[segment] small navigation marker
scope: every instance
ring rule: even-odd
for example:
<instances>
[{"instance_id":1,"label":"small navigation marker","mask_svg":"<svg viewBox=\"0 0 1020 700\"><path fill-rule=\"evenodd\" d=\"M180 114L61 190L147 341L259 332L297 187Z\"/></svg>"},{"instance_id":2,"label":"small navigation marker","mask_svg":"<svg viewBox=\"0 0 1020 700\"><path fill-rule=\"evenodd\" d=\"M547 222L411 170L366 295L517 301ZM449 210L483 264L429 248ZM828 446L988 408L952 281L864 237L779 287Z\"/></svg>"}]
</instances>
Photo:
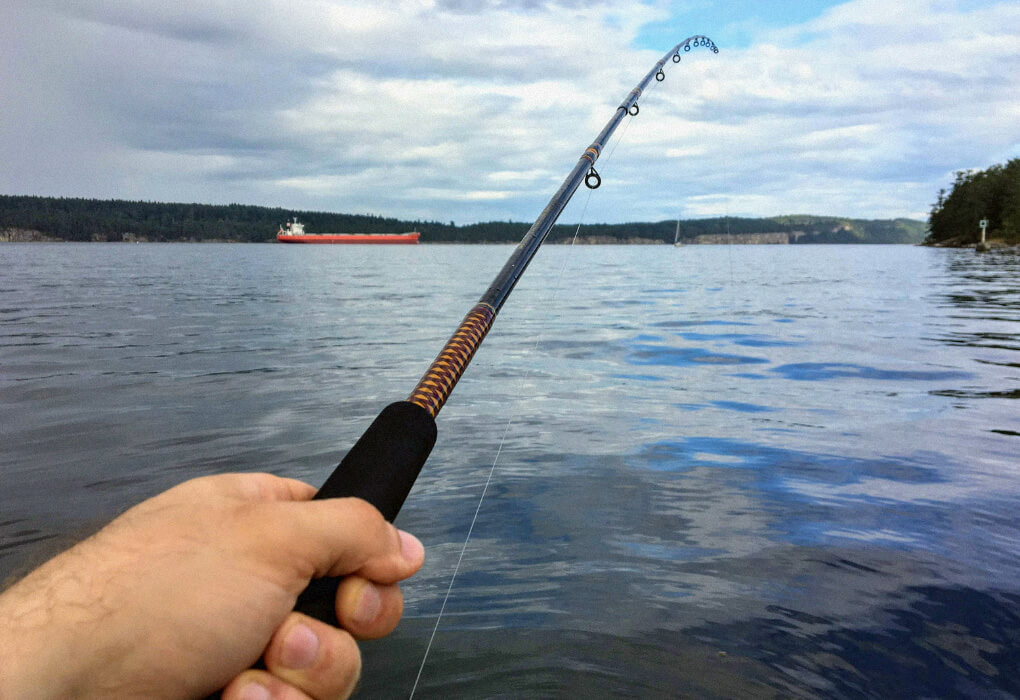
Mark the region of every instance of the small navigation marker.
<instances>
[{"instance_id":1,"label":"small navigation marker","mask_svg":"<svg viewBox=\"0 0 1020 700\"><path fill-rule=\"evenodd\" d=\"M986 241L986 231L988 224L988 219L981 219L979 223L981 230L981 237L980 242L976 244L975 249L978 252L986 252L990 250L990 247Z\"/></svg>"}]
</instances>

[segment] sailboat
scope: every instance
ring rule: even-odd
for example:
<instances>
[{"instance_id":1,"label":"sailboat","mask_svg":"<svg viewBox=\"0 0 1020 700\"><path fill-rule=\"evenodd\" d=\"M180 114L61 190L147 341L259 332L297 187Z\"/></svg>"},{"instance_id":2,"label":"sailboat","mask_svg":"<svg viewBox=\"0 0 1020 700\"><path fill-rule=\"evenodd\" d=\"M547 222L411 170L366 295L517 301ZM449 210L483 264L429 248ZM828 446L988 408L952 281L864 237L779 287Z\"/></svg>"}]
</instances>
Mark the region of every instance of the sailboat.
<instances>
[{"instance_id":1,"label":"sailboat","mask_svg":"<svg viewBox=\"0 0 1020 700\"><path fill-rule=\"evenodd\" d=\"M680 225L680 219L678 218L677 220L675 236L673 245L676 247L681 247L684 245L679 241Z\"/></svg>"}]
</instances>

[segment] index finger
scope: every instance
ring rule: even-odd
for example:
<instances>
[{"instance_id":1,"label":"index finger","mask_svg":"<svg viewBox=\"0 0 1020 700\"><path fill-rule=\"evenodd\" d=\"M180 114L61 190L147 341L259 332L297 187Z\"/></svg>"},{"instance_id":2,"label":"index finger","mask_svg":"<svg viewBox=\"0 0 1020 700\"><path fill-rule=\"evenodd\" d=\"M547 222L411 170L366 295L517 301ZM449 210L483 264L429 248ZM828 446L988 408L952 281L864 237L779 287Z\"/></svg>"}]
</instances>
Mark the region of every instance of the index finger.
<instances>
[{"instance_id":1,"label":"index finger","mask_svg":"<svg viewBox=\"0 0 1020 700\"><path fill-rule=\"evenodd\" d=\"M202 498L226 499L256 502L291 501L308 501L315 495L316 489L307 483L294 479L256 472L257 473L229 473L196 478L182 483L166 492L176 494L187 494L191 497L198 493Z\"/></svg>"}]
</instances>

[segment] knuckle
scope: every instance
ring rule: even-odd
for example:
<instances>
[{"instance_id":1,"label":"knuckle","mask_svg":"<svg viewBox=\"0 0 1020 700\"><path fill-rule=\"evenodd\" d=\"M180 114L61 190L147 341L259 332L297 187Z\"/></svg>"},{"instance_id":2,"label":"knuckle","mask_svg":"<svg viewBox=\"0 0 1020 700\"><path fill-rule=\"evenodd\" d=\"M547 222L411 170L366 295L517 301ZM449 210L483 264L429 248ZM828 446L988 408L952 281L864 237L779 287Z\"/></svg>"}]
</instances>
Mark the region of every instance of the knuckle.
<instances>
[{"instance_id":1,"label":"knuckle","mask_svg":"<svg viewBox=\"0 0 1020 700\"><path fill-rule=\"evenodd\" d=\"M359 520L376 527L385 526L387 523L377 508L367 501L360 498L352 497L350 498L338 499L338 503L344 508L350 510L352 515Z\"/></svg>"},{"instance_id":2,"label":"knuckle","mask_svg":"<svg viewBox=\"0 0 1020 700\"><path fill-rule=\"evenodd\" d=\"M368 539L378 547L389 549L396 547L395 551L400 552L400 544L399 535L396 528L384 518L377 508L365 500L358 498L342 499L342 507L348 509L351 516L360 524Z\"/></svg>"}]
</instances>

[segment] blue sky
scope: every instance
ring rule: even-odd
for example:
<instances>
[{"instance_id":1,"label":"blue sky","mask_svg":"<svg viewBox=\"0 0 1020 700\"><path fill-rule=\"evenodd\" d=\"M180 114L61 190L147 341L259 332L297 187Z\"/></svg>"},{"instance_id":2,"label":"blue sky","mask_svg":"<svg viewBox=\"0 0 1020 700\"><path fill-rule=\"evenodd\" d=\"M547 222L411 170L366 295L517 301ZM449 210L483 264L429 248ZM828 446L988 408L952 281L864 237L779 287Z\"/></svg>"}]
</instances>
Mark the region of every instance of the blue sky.
<instances>
[{"instance_id":1,"label":"blue sky","mask_svg":"<svg viewBox=\"0 0 1020 700\"><path fill-rule=\"evenodd\" d=\"M803 23L817 17L831 7L842 3L831 0L736 0L728 2L715 2L707 0L688 2L673 1L666 5L669 18L650 23L641 28L635 40L635 47L655 50L675 44L678 32L683 34L686 28L699 27L695 32L710 35L717 43L733 49L748 47L766 31Z\"/></svg>"},{"instance_id":2,"label":"blue sky","mask_svg":"<svg viewBox=\"0 0 1020 700\"><path fill-rule=\"evenodd\" d=\"M959 169L982 168L1020 155L1020 4L1013 0L867 0L786 2L637 0L311 0L176 0L6 0L0 14L0 193L250 204L446 221L533 220L626 94L670 46L690 34L709 34L721 52L693 51L642 96L640 116L628 120L599 166L604 185L589 200L583 191L561 216L563 221L623 222L734 215L759 216L805 213L871 218L924 217L936 196Z\"/></svg>"}]
</instances>

